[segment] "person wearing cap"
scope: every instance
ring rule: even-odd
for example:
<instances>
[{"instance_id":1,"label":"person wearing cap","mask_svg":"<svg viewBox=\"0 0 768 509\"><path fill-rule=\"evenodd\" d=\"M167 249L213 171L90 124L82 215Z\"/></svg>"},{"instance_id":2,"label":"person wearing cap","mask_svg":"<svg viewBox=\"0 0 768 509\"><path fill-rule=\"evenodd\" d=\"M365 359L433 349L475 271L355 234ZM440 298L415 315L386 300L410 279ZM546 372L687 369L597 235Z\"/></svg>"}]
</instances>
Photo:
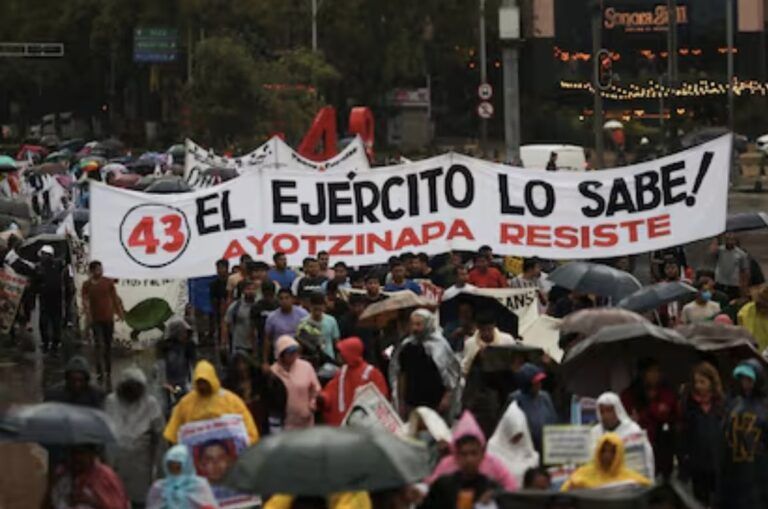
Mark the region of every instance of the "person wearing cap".
<instances>
[{"instance_id":1,"label":"person wearing cap","mask_svg":"<svg viewBox=\"0 0 768 509\"><path fill-rule=\"evenodd\" d=\"M525 363L517 373L520 388L512 394L511 400L517 402L521 410L525 413L534 446L540 454L542 449L543 426L559 423L559 419L550 396L547 391L542 389L542 383L547 375L542 369L532 363Z\"/></svg>"},{"instance_id":2,"label":"person wearing cap","mask_svg":"<svg viewBox=\"0 0 768 509\"><path fill-rule=\"evenodd\" d=\"M292 337L285 335L277 339L275 348L276 360L271 367L272 373L278 377L285 385L287 396L284 424L284 430L308 428L314 426L314 414L317 408L316 399L322 389L313 366L308 362L300 358L300 347L298 342Z\"/></svg>"},{"instance_id":3,"label":"person wearing cap","mask_svg":"<svg viewBox=\"0 0 768 509\"><path fill-rule=\"evenodd\" d=\"M765 351L768 347L768 284L762 286L756 294L754 300L744 305L738 312L738 324L742 326L752 334L757 342L761 352Z\"/></svg>"},{"instance_id":4,"label":"person wearing cap","mask_svg":"<svg viewBox=\"0 0 768 509\"><path fill-rule=\"evenodd\" d=\"M721 462L716 485L718 487L713 506L732 509L768 507L768 452L765 441L768 436L768 403L766 399L764 371L759 361L751 359L742 362L734 369L733 376L737 383L736 394L727 406L721 446Z\"/></svg>"},{"instance_id":5,"label":"person wearing cap","mask_svg":"<svg viewBox=\"0 0 768 509\"><path fill-rule=\"evenodd\" d=\"M55 354L61 341L65 307L65 301L72 286L70 277L64 263L55 257L55 252L53 246L45 245L38 251L39 263L36 267L32 280L33 293L39 297L39 326L43 352L47 354L49 350Z\"/></svg>"}]
</instances>

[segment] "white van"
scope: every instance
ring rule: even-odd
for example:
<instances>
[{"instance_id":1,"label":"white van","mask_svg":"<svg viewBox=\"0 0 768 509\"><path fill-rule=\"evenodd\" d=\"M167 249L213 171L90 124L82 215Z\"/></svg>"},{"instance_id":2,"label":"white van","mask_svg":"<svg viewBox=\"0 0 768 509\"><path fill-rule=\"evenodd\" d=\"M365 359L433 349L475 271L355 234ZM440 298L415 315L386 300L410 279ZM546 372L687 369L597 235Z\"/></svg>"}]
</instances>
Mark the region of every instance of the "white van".
<instances>
[{"instance_id":1,"label":"white van","mask_svg":"<svg viewBox=\"0 0 768 509\"><path fill-rule=\"evenodd\" d=\"M587 169L587 163L585 153L583 147L572 145L546 144L521 145L521 160L525 168L540 169L545 169L549 160L550 155L553 151L558 154L557 163L558 170L562 170L583 171Z\"/></svg>"}]
</instances>

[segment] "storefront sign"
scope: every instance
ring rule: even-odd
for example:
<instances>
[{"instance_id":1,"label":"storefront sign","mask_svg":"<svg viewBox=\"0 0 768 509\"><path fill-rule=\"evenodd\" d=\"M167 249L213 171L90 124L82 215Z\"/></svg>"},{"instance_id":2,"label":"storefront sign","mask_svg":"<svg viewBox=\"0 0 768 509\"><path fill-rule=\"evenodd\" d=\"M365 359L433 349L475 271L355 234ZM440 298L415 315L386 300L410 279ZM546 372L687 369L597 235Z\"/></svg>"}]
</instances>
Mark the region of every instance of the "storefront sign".
<instances>
[{"instance_id":1,"label":"storefront sign","mask_svg":"<svg viewBox=\"0 0 768 509\"><path fill-rule=\"evenodd\" d=\"M622 10L616 7L607 7L604 11L604 20L603 25L606 30L618 29L627 32L652 32L667 31L669 27L670 19L669 11L666 5L658 5L652 10L643 11L639 10ZM677 8L677 25L688 24L688 7L680 4Z\"/></svg>"}]
</instances>

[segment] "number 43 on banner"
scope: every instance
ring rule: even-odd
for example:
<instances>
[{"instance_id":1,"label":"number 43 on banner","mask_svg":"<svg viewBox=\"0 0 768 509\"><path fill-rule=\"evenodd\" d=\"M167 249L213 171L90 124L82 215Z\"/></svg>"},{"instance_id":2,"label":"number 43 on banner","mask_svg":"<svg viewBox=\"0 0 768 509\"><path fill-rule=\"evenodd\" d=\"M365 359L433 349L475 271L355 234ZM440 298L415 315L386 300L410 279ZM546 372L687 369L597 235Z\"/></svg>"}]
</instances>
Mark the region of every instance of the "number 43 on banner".
<instances>
[{"instance_id":1,"label":"number 43 on banner","mask_svg":"<svg viewBox=\"0 0 768 509\"><path fill-rule=\"evenodd\" d=\"M152 204L138 206L128 212L121 223L120 233L121 245L130 258L140 265L152 268L166 266L179 258L189 244L190 230L185 214L180 210L169 206Z\"/></svg>"}]
</instances>

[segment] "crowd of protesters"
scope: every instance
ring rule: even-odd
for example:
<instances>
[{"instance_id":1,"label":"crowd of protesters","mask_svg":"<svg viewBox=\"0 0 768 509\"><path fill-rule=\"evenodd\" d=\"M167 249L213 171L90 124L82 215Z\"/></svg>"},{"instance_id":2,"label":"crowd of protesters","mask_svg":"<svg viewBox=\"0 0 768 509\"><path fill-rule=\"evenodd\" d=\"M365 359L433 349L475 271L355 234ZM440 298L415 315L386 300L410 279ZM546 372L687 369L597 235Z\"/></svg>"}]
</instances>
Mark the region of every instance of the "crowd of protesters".
<instances>
[{"instance_id":1,"label":"crowd of protesters","mask_svg":"<svg viewBox=\"0 0 768 509\"><path fill-rule=\"evenodd\" d=\"M194 339L198 331L180 316L171 320L157 349L157 366L151 377L132 365L116 375L112 394L110 362L113 324L125 314L111 279L104 277L99 262L90 263L91 277L82 290L84 309L95 343L96 384L87 360L77 355L67 362L63 385L47 392L46 399L104 409L114 422L119 442L105 451L79 447L65 459L59 450L51 454L50 506L103 509L217 507L207 480L195 474L189 451L177 441L177 430L186 423L231 414L242 415L251 445L267 435L319 425L342 426L358 388L372 382L406 422L418 422L411 434L429 445L434 472L407 502L426 508L466 507L488 501L501 490L553 490L549 473L542 464L544 427L572 421L554 361L546 356L517 359L503 385L502 403L489 415L470 393L472 370L488 346L518 345L523 339L498 328L495 315L464 302L441 329L433 309L408 309L382 328L360 320L365 309L406 290L418 295L429 286L443 289L443 298L478 288L534 288L542 310L557 318L605 304L600 298L550 286L545 275L548 265L534 259L523 260L516 271L485 246L476 254L454 253L438 258L409 254L392 258L386 266L354 268L323 253L304 260L300 271L287 266L285 254L277 253L269 264L244 255L234 264L220 259L209 285L213 311L209 317L208 346ZM570 474L561 490L593 489L620 483L646 485L675 476L691 483L693 494L706 507L749 508L768 506L768 397L764 362L748 359L726 374L706 360L695 366L684 386L672 386L655 358L640 361L635 379L620 395L607 390L596 400L596 422L591 432L593 460ZM659 281L687 280L696 286L695 298L669 303L648 316L665 327L706 322L738 323L753 335L761 352L768 346L768 285L750 285L760 275L732 235L726 235L724 244L712 244L712 270L690 268L678 249L656 254L654 274ZM62 301L56 289L66 284L44 247L34 288L39 296L44 349L56 349L59 324L49 303ZM625 449L639 437L645 453L644 475L626 466ZM627 258L613 261L617 268L632 270ZM200 355L213 343L215 355Z\"/></svg>"}]
</instances>

